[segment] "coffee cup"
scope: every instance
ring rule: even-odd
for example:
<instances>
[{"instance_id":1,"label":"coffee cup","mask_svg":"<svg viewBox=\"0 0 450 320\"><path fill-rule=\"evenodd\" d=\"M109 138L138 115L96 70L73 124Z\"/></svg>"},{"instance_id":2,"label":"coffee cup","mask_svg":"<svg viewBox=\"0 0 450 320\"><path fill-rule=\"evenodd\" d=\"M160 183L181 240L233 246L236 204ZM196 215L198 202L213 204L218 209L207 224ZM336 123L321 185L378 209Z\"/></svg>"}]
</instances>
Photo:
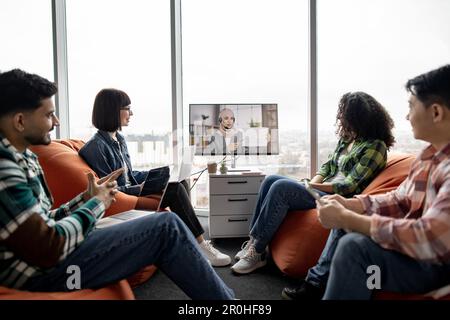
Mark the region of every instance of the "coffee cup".
<instances>
[{"instance_id":1,"label":"coffee cup","mask_svg":"<svg viewBox=\"0 0 450 320\"><path fill-rule=\"evenodd\" d=\"M208 173L213 174L215 174L217 171L217 163L215 162L208 162L207 165Z\"/></svg>"}]
</instances>

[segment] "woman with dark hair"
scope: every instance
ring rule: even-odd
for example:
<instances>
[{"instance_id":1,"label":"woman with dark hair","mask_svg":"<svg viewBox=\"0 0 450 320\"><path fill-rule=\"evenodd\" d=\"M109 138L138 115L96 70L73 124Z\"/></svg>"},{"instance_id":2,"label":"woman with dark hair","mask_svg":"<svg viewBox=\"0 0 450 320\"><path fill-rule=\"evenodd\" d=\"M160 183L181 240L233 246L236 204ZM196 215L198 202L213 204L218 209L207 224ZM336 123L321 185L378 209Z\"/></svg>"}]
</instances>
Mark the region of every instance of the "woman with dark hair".
<instances>
[{"instance_id":1,"label":"woman with dark hair","mask_svg":"<svg viewBox=\"0 0 450 320\"><path fill-rule=\"evenodd\" d=\"M336 133L340 139L334 152L330 156L330 160L323 164L315 176L310 180L309 185L320 195L332 194L336 193L348 198L362 192L379 172L385 167L388 149L392 146L395 140L391 132L394 125L391 118L383 106L372 97L364 92L345 93L340 100L336 120L337 129ZM236 254L235 259L239 261L230 268L235 272L241 274L247 274L266 264L266 248L283 221L288 211L316 208L315 198L306 190L304 183L283 176L271 175L266 178L261 185L254 214L250 225L249 240L243 244L242 249ZM327 275L326 260L322 263L317 264L308 275L314 283Z\"/></svg>"},{"instance_id":2,"label":"woman with dark hair","mask_svg":"<svg viewBox=\"0 0 450 320\"><path fill-rule=\"evenodd\" d=\"M94 102L92 117L92 123L99 131L80 149L79 154L96 173L100 177L106 176L112 172L121 168L125 169L123 174L117 178L118 190L131 195L148 195L155 193L162 192L166 185L169 178L169 168L165 167L147 171L133 171L125 139L119 132L123 126L127 126L133 113L130 107L131 102L129 97L125 92L115 89L103 89L97 95ZM189 189L187 184L184 180L182 183L169 183L161 207L162 208L168 207L180 217L196 238L203 252L213 266L225 266L231 263L231 258L213 247L211 242L204 240L203 235L204 231L194 211L189 196Z\"/></svg>"}]
</instances>

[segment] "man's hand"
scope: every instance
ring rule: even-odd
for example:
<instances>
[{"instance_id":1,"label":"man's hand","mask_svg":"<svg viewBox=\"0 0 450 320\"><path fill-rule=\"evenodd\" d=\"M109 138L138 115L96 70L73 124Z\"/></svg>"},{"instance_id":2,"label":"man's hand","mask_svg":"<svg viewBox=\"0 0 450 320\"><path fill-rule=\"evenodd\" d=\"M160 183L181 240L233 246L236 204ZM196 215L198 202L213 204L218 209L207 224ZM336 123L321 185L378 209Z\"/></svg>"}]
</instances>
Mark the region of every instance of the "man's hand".
<instances>
[{"instance_id":1,"label":"man's hand","mask_svg":"<svg viewBox=\"0 0 450 320\"><path fill-rule=\"evenodd\" d=\"M346 229L346 220L349 214L348 210L340 203L336 200L326 199L328 200L322 202L316 201L319 222L326 228L331 229Z\"/></svg>"},{"instance_id":2,"label":"man's hand","mask_svg":"<svg viewBox=\"0 0 450 320\"><path fill-rule=\"evenodd\" d=\"M363 214L364 212L363 206L359 200L355 198L351 198L349 199L337 194L333 194L331 195L326 195L321 198L325 200L325 201L334 200L338 202L344 207L349 210L353 211L356 213Z\"/></svg>"},{"instance_id":3,"label":"man's hand","mask_svg":"<svg viewBox=\"0 0 450 320\"><path fill-rule=\"evenodd\" d=\"M106 176L102 178L100 178L97 182L97 184L101 184L107 181L113 181L117 180L117 179L120 175L124 173L125 169L123 168L121 168L112 172Z\"/></svg>"},{"instance_id":4,"label":"man's hand","mask_svg":"<svg viewBox=\"0 0 450 320\"><path fill-rule=\"evenodd\" d=\"M118 191L117 190L117 184L116 179L123 173L124 169L120 169L113 172L107 176L97 181L96 182L94 176L90 171L88 174L88 187L83 196L84 200L86 201L93 197L96 197L105 204L105 207L108 208L115 200L115 195Z\"/></svg>"},{"instance_id":5,"label":"man's hand","mask_svg":"<svg viewBox=\"0 0 450 320\"><path fill-rule=\"evenodd\" d=\"M328 199L324 204L320 204L317 200L316 202L319 222L326 228L333 229L343 229L347 232L358 232L365 235L370 236L371 217L359 214L351 210L347 209L340 203L336 200ZM354 199L355 200L359 201L360 200Z\"/></svg>"},{"instance_id":6,"label":"man's hand","mask_svg":"<svg viewBox=\"0 0 450 320\"><path fill-rule=\"evenodd\" d=\"M335 200L339 203L346 208L347 208L347 199L342 196L338 194L333 194L331 195L326 195L322 197L325 201Z\"/></svg>"}]
</instances>

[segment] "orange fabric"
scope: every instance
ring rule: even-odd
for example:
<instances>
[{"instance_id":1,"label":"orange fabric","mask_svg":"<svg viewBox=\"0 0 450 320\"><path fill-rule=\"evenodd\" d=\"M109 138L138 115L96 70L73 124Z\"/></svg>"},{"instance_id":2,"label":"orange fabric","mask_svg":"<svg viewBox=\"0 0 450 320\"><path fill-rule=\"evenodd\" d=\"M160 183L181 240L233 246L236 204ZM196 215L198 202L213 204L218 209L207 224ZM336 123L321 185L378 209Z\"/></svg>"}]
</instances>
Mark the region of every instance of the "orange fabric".
<instances>
[{"instance_id":1,"label":"orange fabric","mask_svg":"<svg viewBox=\"0 0 450 320\"><path fill-rule=\"evenodd\" d=\"M31 292L12 289L0 286L0 300L134 300L135 298L130 286L126 280L122 280L122 281L112 284L104 288L98 289L86 289L77 291L65 292Z\"/></svg>"},{"instance_id":2,"label":"orange fabric","mask_svg":"<svg viewBox=\"0 0 450 320\"><path fill-rule=\"evenodd\" d=\"M143 197L139 197L136 204L136 208L134 209L141 210L156 210L158 207L160 199L160 196L152 195L151 196Z\"/></svg>"},{"instance_id":3,"label":"orange fabric","mask_svg":"<svg viewBox=\"0 0 450 320\"><path fill-rule=\"evenodd\" d=\"M127 279L128 282L132 288L134 288L144 283L149 280L151 276L155 273L157 269L154 265L150 265L150 266L145 267L140 270L136 273L128 278Z\"/></svg>"},{"instance_id":4,"label":"orange fabric","mask_svg":"<svg viewBox=\"0 0 450 320\"><path fill-rule=\"evenodd\" d=\"M317 222L317 212L314 208L309 210L289 212L270 244L271 254L275 263L282 272L293 277L300 277L306 274L308 269L316 263L326 242L329 232Z\"/></svg>"},{"instance_id":5,"label":"orange fabric","mask_svg":"<svg viewBox=\"0 0 450 320\"><path fill-rule=\"evenodd\" d=\"M387 163L386 167L367 187L363 192L363 194L369 194L369 195L385 193L396 189L406 178L410 170L410 168L415 157L407 154L395 154L389 154Z\"/></svg>"},{"instance_id":6,"label":"orange fabric","mask_svg":"<svg viewBox=\"0 0 450 320\"><path fill-rule=\"evenodd\" d=\"M47 146L34 146L30 149L37 154L41 165L45 173L45 176L55 202L53 207L58 207L85 190L87 186L87 173L91 172L97 177L93 171L78 155L78 150L85 144L79 140L54 140ZM137 197L128 195L120 192L116 196L116 200L106 212L105 216L112 215L121 212L134 209L137 202Z\"/></svg>"}]
</instances>

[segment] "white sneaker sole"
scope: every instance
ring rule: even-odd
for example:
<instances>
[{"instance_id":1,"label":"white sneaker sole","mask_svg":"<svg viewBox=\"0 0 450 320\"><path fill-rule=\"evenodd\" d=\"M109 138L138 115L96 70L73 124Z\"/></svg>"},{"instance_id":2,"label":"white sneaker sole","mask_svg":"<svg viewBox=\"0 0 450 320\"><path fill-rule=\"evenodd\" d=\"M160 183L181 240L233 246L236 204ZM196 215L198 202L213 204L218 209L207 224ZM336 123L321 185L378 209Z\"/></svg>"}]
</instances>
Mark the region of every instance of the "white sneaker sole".
<instances>
[{"instance_id":1,"label":"white sneaker sole","mask_svg":"<svg viewBox=\"0 0 450 320\"><path fill-rule=\"evenodd\" d=\"M253 272L253 271L266 265L267 264L267 260L262 260L264 261L261 261L256 264L251 268L243 270L241 269L233 268L234 266L231 267L231 270L236 273L241 274L247 274Z\"/></svg>"},{"instance_id":2,"label":"white sneaker sole","mask_svg":"<svg viewBox=\"0 0 450 320\"><path fill-rule=\"evenodd\" d=\"M220 267L227 266L231 264L231 259L228 261L218 262L214 262L214 263L210 261L209 261L212 266L215 267Z\"/></svg>"}]
</instances>

